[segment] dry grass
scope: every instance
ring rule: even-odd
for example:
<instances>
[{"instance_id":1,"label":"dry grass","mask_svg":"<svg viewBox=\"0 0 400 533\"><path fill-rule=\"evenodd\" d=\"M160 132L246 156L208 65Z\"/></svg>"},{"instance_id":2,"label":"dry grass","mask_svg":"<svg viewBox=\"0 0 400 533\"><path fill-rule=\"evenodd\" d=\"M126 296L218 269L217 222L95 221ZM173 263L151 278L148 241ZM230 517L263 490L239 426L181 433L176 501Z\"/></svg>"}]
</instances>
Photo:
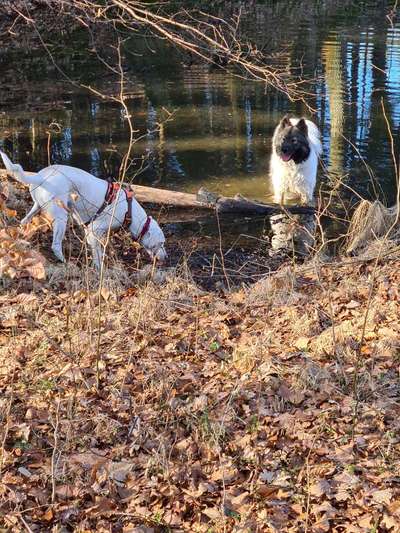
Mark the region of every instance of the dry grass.
<instances>
[{"instance_id":1,"label":"dry grass","mask_svg":"<svg viewBox=\"0 0 400 533\"><path fill-rule=\"evenodd\" d=\"M399 216L397 204L389 208L384 206L381 202L377 200L373 202L366 200L362 200L353 215L348 233L348 240L346 252L349 254L359 252L369 246L375 241L385 236L385 240L389 237L393 238L398 231L397 225ZM391 230L391 235L386 235L389 230Z\"/></svg>"},{"instance_id":2,"label":"dry grass","mask_svg":"<svg viewBox=\"0 0 400 533\"><path fill-rule=\"evenodd\" d=\"M278 305L290 302L296 302L299 297L299 293L296 292L296 276L293 266L287 265L282 268L273 276L268 276L254 284L250 289L247 296L248 302L253 305L270 303L274 305Z\"/></svg>"}]
</instances>

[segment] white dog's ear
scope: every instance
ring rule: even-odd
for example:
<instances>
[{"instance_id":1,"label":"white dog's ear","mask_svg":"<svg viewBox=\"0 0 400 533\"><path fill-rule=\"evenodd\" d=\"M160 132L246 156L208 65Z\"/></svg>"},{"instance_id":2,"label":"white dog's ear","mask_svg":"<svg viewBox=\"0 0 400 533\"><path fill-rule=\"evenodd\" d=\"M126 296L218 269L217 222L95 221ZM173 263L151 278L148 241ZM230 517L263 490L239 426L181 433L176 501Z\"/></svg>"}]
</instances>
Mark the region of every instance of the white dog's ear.
<instances>
[{"instance_id":1,"label":"white dog's ear","mask_svg":"<svg viewBox=\"0 0 400 533\"><path fill-rule=\"evenodd\" d=\"M306 137L308 133L308 127L304 118L301 118L296 125L297 129L298 128Z\"/></svg>"},{"instance_id":2,"label":"white dog's ear","mask_svg":"<svg viewBox=\"0 0 400 533\"><path fill-rule=\"evenodd\" d=\"M280 127L283 129L289 126L291 126L291 123L289 115L285 115L282 119L280 123Z\"/></svg>"}]
</instances>

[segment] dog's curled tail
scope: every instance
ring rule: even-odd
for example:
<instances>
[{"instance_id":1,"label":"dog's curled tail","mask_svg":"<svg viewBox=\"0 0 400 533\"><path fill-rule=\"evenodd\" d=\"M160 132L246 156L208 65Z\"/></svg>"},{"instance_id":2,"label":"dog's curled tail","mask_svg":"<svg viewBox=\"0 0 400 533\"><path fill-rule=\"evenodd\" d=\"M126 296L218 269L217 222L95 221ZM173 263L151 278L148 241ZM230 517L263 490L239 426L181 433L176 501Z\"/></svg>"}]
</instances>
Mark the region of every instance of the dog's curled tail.
<instances>
[{"instance_id":1,"label":"dog's curled tail","mask_svg":"<svg viewBox=\"0 0 400 533\"><path fill-rule=\"evenodd\" d=\"M4 164L9 174L19 181L25 184L31 185L40 185L43 179L38 176L38 174L26 174L21 165L12 163L8 156L4 152L0 151L1 156Z\"/></svg>"}]
</instances>

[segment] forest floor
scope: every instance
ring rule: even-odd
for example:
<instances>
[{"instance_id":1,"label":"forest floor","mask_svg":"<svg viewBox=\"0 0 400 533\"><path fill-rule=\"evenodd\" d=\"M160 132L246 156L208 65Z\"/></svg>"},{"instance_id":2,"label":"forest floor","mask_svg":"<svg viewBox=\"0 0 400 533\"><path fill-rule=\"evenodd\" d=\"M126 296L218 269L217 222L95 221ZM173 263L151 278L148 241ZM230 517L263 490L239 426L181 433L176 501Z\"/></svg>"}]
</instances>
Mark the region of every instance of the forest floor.
<instances>
[{"instance_id":1,"label":"forest floor","mask_svg":"<svg viewBox=\"0 0 400 533\"><path fill-rule=\"evenodd\" d=\"M0 471L0 531L105 532L143 533L158 532L399 532L400 519L400 321L400 250L394 245L380 261L345 257L327 265L315 260L299 265L286 262L258 281L226 290L221 286L208 291L196 282L187 266L159 281L134 282L121 269L98 294L92 273L72 263L67 266L48 264L46 281L3 279L0 300Z\"/></svg>"}]
</instances>

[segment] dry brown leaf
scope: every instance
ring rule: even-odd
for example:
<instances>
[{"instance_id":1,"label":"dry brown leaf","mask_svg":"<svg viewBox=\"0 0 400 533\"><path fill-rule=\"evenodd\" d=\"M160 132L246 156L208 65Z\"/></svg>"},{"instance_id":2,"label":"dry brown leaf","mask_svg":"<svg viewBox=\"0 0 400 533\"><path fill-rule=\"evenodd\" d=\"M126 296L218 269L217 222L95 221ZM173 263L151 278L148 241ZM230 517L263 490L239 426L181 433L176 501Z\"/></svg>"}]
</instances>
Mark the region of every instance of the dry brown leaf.
<instances>
[{"instance_id":1,"label":"dry brown leaf","mask_svg":"<svg viewBox=\"0 0 400 533\"><path fill-rule=\"evenodd\" d=\"M45 258L36 252L32 252L31 258L22 265L22 268L32 277L39 280L43 280L46 278L45 263Z\"/></svg>"},{"instance_id":2,"label":"dry brown leaf","mask_svg":"<svg viewBox=\"0 0 400 533\"><path fill-rule=\"evenodd\" d=\"M28 239L32 237L36 232L40 231L44 231L44 232L48 231L52 229L53 221L52 217L46 212L43 212L35 216L34 216L32 220L21 228L21 233L24 237Z\"/></svg>"},{"instance_id":3,"label":"dry brown leaf","mask_svg":"<svg viewBox=\"0 0 400 533\"><path fill-rule=\"evenodd\" d=\"M345 446L337 447L335 451L329 454L329 458L331 458L342 464L352 464L354 461L354 456L353 445L343 445Z\"/></svg>"},{"instance_id":4,"label":"dry brown leaf","mask_svg":"<svg viewBox=\"0 0 400 533\"><path fill-rule=\"evenodd\" d=\"M354 309L360 307L361 305L358 301L352 300L347 304L346 305L347 309Z\"/></svg>"},{"instance_id":5,"label":"dry brown leaf","mask_svg":"<svg viewBox=\"0 0 400 533\"><path fill-rule=\"evenodd\" d=\"M243 505L248 502L249 497L249 493L246 491L230 499L230 503L233 505L236 510Z\"/></svg>"},{"instance_id":6,"label":"dry brown leaf","mask_svg":"<svg viewBox=\"0 0 400 533\"><path fill-rule=\"evenodd\" d=\"M400 499L397 499L391 503L389 509L388 509L390 513L400 518Z\"/></svg>"},{"instance_id":7,"label":"dry brown leaf","mask_svg":"<svg viewBox=\"0 0 400 533\"><path fill-rule=\"evenodd\" d=\"M100 291L101 297L106 301L108 301L110 298L112 294L112 292L104 287L102 287Z\"/></svg>"},{"instance_id":8,"label":"dry brown leaf","mask_svg":"<svg viewBox=\"0 0 400 533\"><path fill-rule=\"evenodd\" d=\"M204 510L203 508L202 513L212 520L219 520L221 517L221 513L219 509L215 507L210 507L205 509Z\"/></svg>"},{"instance_id":9,"label":"dry brown leaf","mask_svg":"<svg viewBox=\"0 0 400 533\"><path fill-rule=\"evenodd\" d=\"M352 498L351 494L350 493L346 488L341 487L335 494L335 500L340 502L345 501L346 501Z\"/></svg>"},{"instance_id":10,"label":"dry brown leaf","mask_svg":"<svg viewBox=\"0 0 400 533\"><path fill-rule=\"evenodd\" d=\"M88 514L92 513L95 515L100 515L104 513L107 513L112 510L114 506L114 502L110 498L104 497L98 497L100 498L96 498L96 504L90 508L86 509L86 513Z\"/></svg>"},{"instance_id":11,"label":"dry brown leaf","mask_svg":"<svg viewBox=\"0 0 400 533\"><path fill-rule=\"evenodd\" d=\"M77 488L71 485L63 484L56 487L56 493L57 497L61 500L66 500L74 498L77 494Z\"/></svg>"},{"instance_id":12,"label":"dry brown leaf","mask_svg":"<svg viewBox=\"0 0 400 533\"><path fill-rule=\"evenodd\" d=\"M38 302L38 298L36 294L30 293L20 293L15 297L14 301L19 304L26 305L30 304L34 302Z\"/></svg>"},{"instance_id":13,"label":"dry brown leaf","mask_svg":"<svg viewBox=\"0 0 400 533\"><path fill-rule=\"evenodd\" d=\"M392 530L390 529L397 528L395 531L396 533L400 530L399 521L399 520L385 513L381 521L381 524L385 526L388 531Z\"/></svg>"},{"instance_id":14,"label":"dry brown leaf","mask_svg":"<svg viewBox=\"0 0 400 533\"><path fill-rule=\"evenodd\" d=\"M295 341L294 346L300 351L306 351L308 348L310 342L310 338L306 337L300 337Z\"/></svg>"},{"instance_id":15,"label":"dry brown leaf","mask_svg":"<svg viewBox=\"0 0 400 533\"><path fill-rule=\"evenodd\" d=\"M77 366L72 365L72 363L67 363L61 370L57 375L60 377L62 376L73 381L83 379L83 375L81 369Z\"/></svg>"},{"instance_id":16,"label":"dry brown leaf","mask_svg":"<svg viewBox=\"0 0 400 533\"><path fill-rule=\"evenodd\" d=\"M243 290L239 290L234 292L230 295L230 301L235 304L243 304L246 300L246 294Z\"/></svg>"},{"instance_id":17,"label":"dry brown leaf","mask_svg":"<svg viewBox=\"0 0 400 533\"><path fill-rule=\"evenodd\" d=\"M299 390L295 390L288 387L284 384L283 385L282 383L277 392L280 396L283 399L297 406L301 404L304 400L305 396L304 393Z\"/></svg>"},{"instance_id":18,"label":"dry brown leaf","mask_svg":"<svg viewBox=\"0 0 400 533\"><path fill-rule=\"evenodd\" d=\"M83 453L74 454L69 457L69 462L73 464L77 464L81 466L86 469L89 469L95 466L101 465L107 463L107 458L101 456L94 453L87 452Z\"/></svg>"},{"instance_id":19,"label":"dry brown leaf","mask_svg":"<svg viewBox=\"0 0 400 533\"><path fill-rule=\"evenodd\" d=\"M107 467L107 469L110 479L120 482L124 482L129 474L132 470L135 464L131 463L122 461L120 462L111 462Z\"/></svg>"},{"instance_id":20,"label":"dry brown leaf","mask_svg":"<svg viewBox=\"0 0 400 533\"><path fill-rule=\"evenodd\" d=\"M390 505L391 499L393 495L392 490L390 489L385 489L383 490L379 490L375 491L372 493L372 497L373 501L377 503L382 504Z\"/></svg>"},{"instance_id":21,"label":"dry brown leaf","mask_svg":"<svg viewBox=\"0 0 400 533\"><path fill-rule=\"evenodd\" d=\"M346 490L347 488L355 486L360 483L360 478L355 475L349 472L345 471L344 471L334 476L334 481L339 484L339 485L338 489L342 489Z\"/></svg>"},{"instance_id":22,"label":"dry brown leaf","mask_svg":"<svg viewBox=\"0 0 400 533\"><path fill-rule=\"evenodd\" d=\"M364 515L358 519L358 525L363 528L365 528L367 529L372 527L373 525L373 517L370 515L366 515L368 514Z\"/></svg>"},{"instance_id":23,"label":"dry brown leaf","mask_svg":"<svg viewBox=\"0 0 400 533\"><path fill-rule=\"evenodd\" d=\"M180 525L182 521L180 517L175 513L169 510L164 513L163 517L163 521L170 526L175 526L175 527Z\"/></svg>"},{"instance_id":24,"label":"dry brown leaf","mask_svg":"<svg viewBox=\"0 0 400 533\"><path fill-rule=\"evenodd\" d=\"M312 496L319 498L323 496L327 496L331 494L331 484L326 480L321 480L311 485L309 491Z\"/></svg>"},{"instance_id":25,"label":"dry brown leaf","mask_svg":"<svg viewBox=\"0 0 400 533\"><path fill-rule=\"evenodd\" d=\"M270 498L274 496L278 491L280 487L276 485L273 485L261 484L257 486L257 491L260 496L264 498Z\"/></svg>"},{"instance_id":26,"label":"dry brown leaf","mask_svg":"<svg viewBox=\"0 0 400 533\"><path fill-rule=\"evenodd\" d=\"M311 509L314 515L318 516L319 515L324 513L327 518L333 518L337 515L338 511L338 510L331 505L328 501L324 501L322 504L318 505L313 505Z\"/></svg>"},{"instance_id":27,"label":"dry brown leaf","mask_svg":"<svg viewBox=\"0 0 400 533\"><path fill-rule=\"evenodd\" d=\"M301 516L304 514L302 505L298 504L292 504L291 507L292 510L297 514Z\"/></svg>"},{"instance_id":28,"label":"dry brown leaf","mask_svg":"<svg viewBox=\"0 0 400 533\"><path fill-rule=\"evenodd\" d=\"M52 508L48 508L45 513L42 514L41 518L46 521L48 521L48 522L53 520L54 514Z\"/></svg>"},{"instance_id":29,"label":"dry brown leaf","mask_svg":"<svg viewBox=\"0 0 400 533\"><path fill-rule=\"evenodd\" d=\"M331 525L329 519L325 516L322 517L313 524L313 532L316 533L323 533L331 531Z\"/></svg>"},{"instance_id":30,"label":"dry brown leaf","mask_svg":"<svg viewBox=\"0 0 400 533\"><path fill-rule=\"evenodd\" d=\"M214 471L211 476L211 480L216 481L224 481L224 483L230 483L237 479L239 475L238 471L234 466L228 465L226 467L222 467Z\"/></svg>"},{"instance_id":31,"label":"dry brown leaf","mask_svg":"<svg viewBox=\"0 0 400 533\"><path fill-rule=\"evenodd\" d=\"M21 239L22 233L19 228L8 227L0 229L0 275L6 275L11 278L30 277L41 280L45 279L45 260L43 256L34 250L29 249L27 242Z\"/></svg>"},{"instance_id":32,"label":"dry brown leaf","mask_svg":"<svg viewBox=\"0 0 400 533\"><path fill-rule=\"evenodd\" d=\"M13 209L8 208L5 206L4 206L0 208L1 210L6 216L11 218L16 216L17 215L17 211Z\"/></svg>"}]
</instances>

